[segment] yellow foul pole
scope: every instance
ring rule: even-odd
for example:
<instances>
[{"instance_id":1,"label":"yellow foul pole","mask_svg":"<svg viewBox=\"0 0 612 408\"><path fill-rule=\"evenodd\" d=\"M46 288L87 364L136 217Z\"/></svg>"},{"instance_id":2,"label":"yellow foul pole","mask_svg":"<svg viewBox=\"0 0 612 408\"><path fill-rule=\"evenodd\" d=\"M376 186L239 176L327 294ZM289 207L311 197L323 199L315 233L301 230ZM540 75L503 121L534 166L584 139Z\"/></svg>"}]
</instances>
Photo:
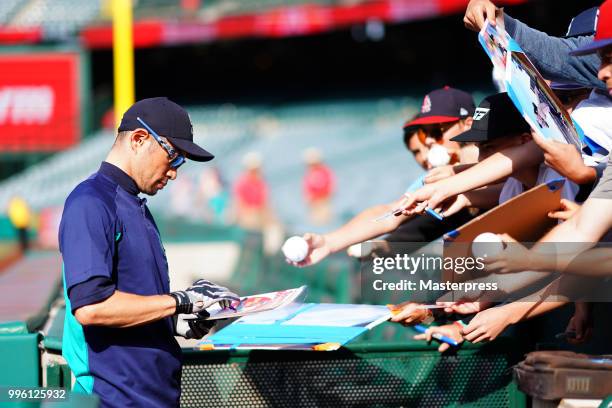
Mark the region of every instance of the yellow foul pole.
<instances>
[{"instance_id":1,"label":"yellow foul pole","mask_svg":"<svg viewBox=\"0 0 612 408\"><path fill-rule=\"evenodd\" d=\"M111 0L113 24L113 55L114 77L114 99L115 121L117 127L118 127L123 114L134 102L134 61L133 38L132 11L132 0Z\"/></svg>"}]
</instances>

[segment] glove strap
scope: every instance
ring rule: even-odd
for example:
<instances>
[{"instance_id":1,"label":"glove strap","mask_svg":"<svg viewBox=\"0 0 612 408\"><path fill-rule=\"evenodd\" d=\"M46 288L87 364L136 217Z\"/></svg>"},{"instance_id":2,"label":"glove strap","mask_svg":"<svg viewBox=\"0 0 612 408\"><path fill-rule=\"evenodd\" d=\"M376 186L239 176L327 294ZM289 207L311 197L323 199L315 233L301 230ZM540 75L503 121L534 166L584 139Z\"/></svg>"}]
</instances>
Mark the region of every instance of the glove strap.
<instances>
[{"instance_id":1,"label":"glove strap","mask_svg":"<svg viewBox=\"0 0 612 408\"><path fill-rule=\"evenodd\" d=\"M176 307L175 314L191 314L193 311L193 305L190 300L189 296L183 291L179 291L177 292L171 292L169 295L173 297L176 303Z\"/></svg>"}]
</instances>

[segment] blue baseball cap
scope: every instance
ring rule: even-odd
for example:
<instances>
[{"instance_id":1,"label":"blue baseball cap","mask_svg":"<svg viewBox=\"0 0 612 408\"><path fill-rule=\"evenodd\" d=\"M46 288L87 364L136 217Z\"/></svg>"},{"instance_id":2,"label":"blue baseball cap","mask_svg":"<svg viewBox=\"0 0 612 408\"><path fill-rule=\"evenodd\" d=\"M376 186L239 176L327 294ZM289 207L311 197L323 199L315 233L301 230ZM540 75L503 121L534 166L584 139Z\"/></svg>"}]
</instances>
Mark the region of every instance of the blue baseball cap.
<instances>
[{"instance_id":1,"label":"blue baseball cap","mask_svg":"<svg viewBox=\"0 0 612 408\"><path fill-rule=\"evenodd\" d=\"M601 49L612 45L612 0L607 0L599 7L597 19L595 35L593 41L574 50L569 53L570 55L577 56L585 55L594 53Z\"/></svg>"},{"instance_id":2,"label":"blue baseball cap","mask_svg":"<svg viewBox=\"0 0 612 408\"><path fill-rule=\"evenodd\" d=\"M172 145L186 153L188 159L200 162L204 162L212 160L215 156L193 142L193 127L188 114L182 107L165 97L154 97L140 100L133 104L123 115L118 131L132 131L143 126L137 119L139 117L158 134L168 139Z\"/></svg>"},{"instance_id":3,"label":"blue baseball cap","mask_svg":"<svg viewBox=\"0 0 612 408\"><path fill-rule=\"evenodd\" d=\"M568 30L565 36L567 38L582 36L589 36L594 34L596 30L597 23L597 19L599 7L592 7L582 12L573 18L570 23Z\"/></svg>"}]
</instances>

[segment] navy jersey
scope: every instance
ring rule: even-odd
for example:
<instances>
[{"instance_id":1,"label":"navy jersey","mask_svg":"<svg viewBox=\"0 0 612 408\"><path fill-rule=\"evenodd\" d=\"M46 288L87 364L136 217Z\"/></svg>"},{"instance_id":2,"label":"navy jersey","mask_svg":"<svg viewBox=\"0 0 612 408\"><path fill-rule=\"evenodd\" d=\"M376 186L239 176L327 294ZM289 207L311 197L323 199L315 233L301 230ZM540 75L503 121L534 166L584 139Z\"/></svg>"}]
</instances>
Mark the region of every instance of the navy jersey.
<instances>
[{"instance_id":1,"label":"navy jersey","mask_svg":"<svg viewBox=\"0 0 612 408\"><path fill-rule=\"evenodd\" d=\"M104 162L99 171L78 185L66 200L60 226L59 239L64 266L64 289L67 308L65 321L62 352L76 377L75 390L97 394L101 400L101 406L124 407L161 407L178 406L180 393L181 351L174 337L171 317L137 327L119 328L96 326L81 326L74 316L74 311L79 307L104 300L116 290L144 296L170 293L167 261L157 228L144 199L137 197L138 190L132 179L115 166Z\"/></svg>"}]
</instances>

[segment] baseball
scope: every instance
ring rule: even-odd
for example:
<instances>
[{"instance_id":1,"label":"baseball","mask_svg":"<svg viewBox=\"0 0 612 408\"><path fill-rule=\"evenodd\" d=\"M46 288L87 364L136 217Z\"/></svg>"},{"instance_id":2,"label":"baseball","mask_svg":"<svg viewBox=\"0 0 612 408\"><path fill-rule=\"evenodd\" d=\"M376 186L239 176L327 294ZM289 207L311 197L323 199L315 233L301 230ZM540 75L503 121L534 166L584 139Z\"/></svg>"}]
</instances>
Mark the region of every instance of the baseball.
<instances>
[{"instance_id":1,"label":"baseball","mask_svg":"<svg viewBox=\"0 0 612 408\"><path fill-rule=\"evenodd\" d=\"M302 237L298 236L293 236L286 240L282 247L282 250L286 258L294 262L300 262L304 260L308 254L309 250L309 247L307 243Z\"/></svg>"},{"instance_id":2,"label":"baseball","mask_svg":"<svg viewBox=\"0 0 612 408\"><path fill-rule=\"evenodd\" d=\"M497 256L500 252L504 250L504 245L502 240L495 233L486 232L479 235L473 240L472 247L472 252L475 257L485 258L486 257L493 257Z\"/></svg>"},{"instance_id":3,"label":"baseball","mask_svg":"<svg viewBox=\"0 0 612 408\"><path fill-rule=\"evenodd\" d=\"M348 256L356 258L360 258L361 256L361 243L357 243L359 244L354 244L349 247L348 246L347 252Z\"/></svg>"},{"instance_id":4,"label":"baseball","mask_svg":"<svg viewBox=\"0 0 612 408\"><path fill-rule=\"evenodd\" d=\"M446 148L440 145L433 145L428 153L427 159L433 168L438 167L446 165L450 163L450 156Z\"/></svg>"}]
</instances>

